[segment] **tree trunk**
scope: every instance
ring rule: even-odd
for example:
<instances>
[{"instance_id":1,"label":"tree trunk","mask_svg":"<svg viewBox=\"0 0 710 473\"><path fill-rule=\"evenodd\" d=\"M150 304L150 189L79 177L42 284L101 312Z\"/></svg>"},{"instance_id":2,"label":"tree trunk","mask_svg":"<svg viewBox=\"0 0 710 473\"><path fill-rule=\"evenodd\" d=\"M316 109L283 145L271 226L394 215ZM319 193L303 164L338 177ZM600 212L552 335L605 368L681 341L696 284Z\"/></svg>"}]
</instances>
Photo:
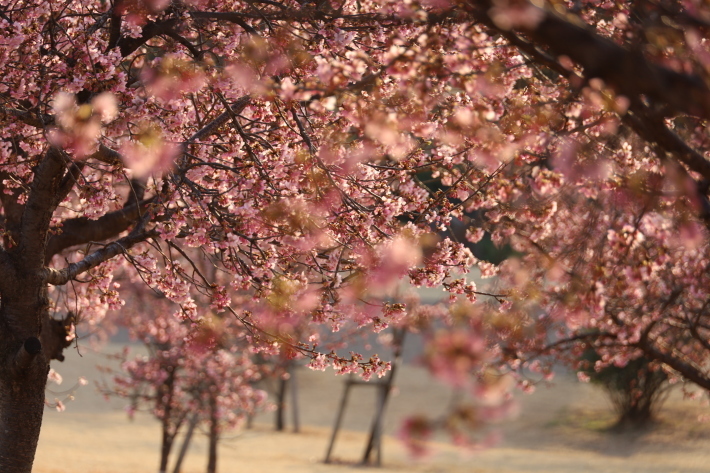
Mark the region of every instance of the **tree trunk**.
<instances>
[{"instance_id":1,"label":"tree trunk","mask_svg":"<svg viewBox=\"0 0 710 473\"><path fill-rule=\"evenodd\" d=\"M62 198L60 191L66 164L60 151L51 147L36 167L29 194L22 210L6 216L6 225L17 230L13 238L17 245L6 245L0 252L0 473L31 473L43 416L46 384L50 358L60 358L62 344L66 345L66 335L61 330L53 331L49 325L47 287L43 272L47 237L52 215Z\"/></svg>"},{"instance_id":2,"label":"tree trunk","mask_svg":"<svg viewBox=\"0 0 710 473\"><path fill-rule=\"evenodd\" d=\"M277 401L276 399L277 408L275 414L275 426L277 431L283 431L285 428L285 406L286 400L287 380L281 377L278 382L278 386L276 395Z\"/></svg>"},{"instance_id":3,"label":"tree trunk","mask_svg":"<svg viewBox=\"0 0 710 473\"><path fill-rule=\"evenodd\" d=\"M217 469L217 448L219 437L219 428L218 424L219 420L217 417L217 400L213 397L217 394L212 394L210 401L209 439L208 460L207 473L216 473Z\"/></svg>"},{"instance_id":4,"label":"tree trunk","mask_svg":"<svg viewBox=\"0 0 710 473\"><path fill-rule=\"evenodd\" d=\"M40 338L40 322L43 314L42 299L38 293L38 303L31 307L25 306L21 309L14 310L9 307L11 302L4 297L2 301L5 304L0 311L0 414L0 471L4 473L30 473L31 471L39 437L45 403L45 390L49 365L48 357L45 356ZM33 322L24 327L15 322L25 319ZM26 317L28 314L37 314L33 317Z\"/></svg>"},{"instance_id":5,"label":"tree trunk","mask_svg":"<svg viewBox=\"0 0 710 473\"><path fill-rule=\"evenodd\" d=\"M191 417L185 437L183 440L180 450L173 469L173 473L181 473L182 464L187 453L188 448L190 444L194 431L198 423L198 417L196 414Z\"/></svg>"},{"instance_id":6,"label":"tree trunk","mask_svg":"<svg viewBox=\"0 0 710 473\"><path fill-rule=\"evenodd\" d=\"M167 432L164 426L162 435L161 450L159 473L166 473L168 468L168 462L173 442L173 437Z\"/></svg>"},{"instance_id":7,"label":"tree trunk","mask_svg":"<svg viewBox=\"0 0 710 473\"><path fill-rule=\"evenodd\" d=\"M48 366L43 356L25 372L24 376L7 376L8 372L3 372L0 384L0 447L0 470L4 473L27 473L31 472L41 426L45 399L45 388L48 370Z\"/></svg>"},{"instance_id":8,"label":"tree trunk","mask_svg":"<svg viewBox=\"0 0 710 473\"><path fill-rule=\"evenodd\" d=\"M162 422L162 430L161 453L159 472L164 473L168 472L168 463L174 440L177 434L181 422L177 422L173 426L172 411L172 400L175 388L175 370L168 370L169 374L167 378L157 391L156 396L156 402L158 410L162 409L163 413Z\"/></svg>"}]
</instances>

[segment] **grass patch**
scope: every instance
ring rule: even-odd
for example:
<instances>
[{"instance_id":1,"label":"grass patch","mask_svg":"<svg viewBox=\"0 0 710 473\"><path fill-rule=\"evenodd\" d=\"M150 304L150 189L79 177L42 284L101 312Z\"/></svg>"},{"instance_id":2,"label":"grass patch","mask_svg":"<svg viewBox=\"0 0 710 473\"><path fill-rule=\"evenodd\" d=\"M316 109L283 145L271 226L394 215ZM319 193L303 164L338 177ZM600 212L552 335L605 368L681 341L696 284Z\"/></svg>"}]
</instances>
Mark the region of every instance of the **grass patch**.
<instances>
[{"instance_id":1,"label":"grass patch","mask_svg":"<svg viewBox=\"0 0 710 473\"><path fill-rule=\"evenodd\" d=\"M613 412L609 412L605 410L583 409L563 409L557 417L545 424L545 428L568 428L585 430L595 432L603 432L612 430L615 425L616 418Z\"/></svg>"}]
</instances>

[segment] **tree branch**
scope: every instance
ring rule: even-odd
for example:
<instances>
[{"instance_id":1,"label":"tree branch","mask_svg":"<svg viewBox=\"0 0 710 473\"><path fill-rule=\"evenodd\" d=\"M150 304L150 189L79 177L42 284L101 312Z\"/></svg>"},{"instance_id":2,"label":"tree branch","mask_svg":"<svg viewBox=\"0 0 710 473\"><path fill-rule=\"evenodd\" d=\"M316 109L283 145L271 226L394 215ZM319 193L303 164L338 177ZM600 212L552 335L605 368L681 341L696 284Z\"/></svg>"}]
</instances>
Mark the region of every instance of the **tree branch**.
<instances>
[{"instance_id":1,"label":"tree branch","mask_svg":"<svg viewBox=\"0 0 710 473\"><path fill-rule=\"evenodd\" d=\"M128 56L148 41L153 38L160 35L167 34L174 26L178 24L178 19L171 19L158 23L150 21L142 30L142 34L140 38L123 37L116 41L116 46L120 48L121 54L124 57Z\"/></svg>"},{"instance_id":2,"label":"tree branch","mask_svg":"<svg viewBox=\"0 0 710 473\"><path fill-rule=\"evenodd\" d=\"M95 220L90 220L84 216L67 220L63 223L61 233L54 235L49 239L46 250L45 265L49 262L53 256L67 248L92 242L104 241L121 233L133 225L154 199L149 199L138 204L133 204L119 210L108 213Z\"/></svg>"},{"instance_id":3,"label":"tree branch","mask_svg":"<svg viewBox=\"0 0 710 473\"><path fill-rule=\"evenodd\" d=\"M144 199L147 183L147 178L144 177L139 179L133 178L129 180L130 189L128 197L124 205L124 209L125 209L132 205L136 204L140 202Z\"/></svg>"},{"instance_id":4,"label":"tree branch","mask_svg":"<svg viewBox=\"0 0 710 473\"><path fill-rule=\"evenodd\" d=\"M82 174L82 171L85 166L85 162L71 162L69 171L64 176L60 185L59 191L55 199L56 201L56 205L58 205L67 197Z\"/></svg>"},{"instance_id":5,"label":"tree branch","mask_svg":"<svg viewBox=\"0 0 710 473\"><path fill-rule=\"evenodd\" d=\"M535 42L545 47L556 56L566 56L584 68L584 74L587 79L600 78L608 85L614 88L618 94L640 100L642 96L654 104L659 106L664 116L682 113L704 118L710 118L710 87L697 75L683 74L649 62L640 51L630 51L596 33L591 29L578 26L552 12L544 11L542 20L534 27L522 28Z\"/></svg>"},{"instance_id":6,"label":"tree branch","mask_svg":"<svg viewBox=\"0 0 710 473\"><path fill-rule=\"evenodd\" d=\"M54 117L50 115L42 114L41 115L28 111L2 106L0 108L0 112L14 117L24 124L39 128L44 128L54 123Z\"/></svg>"},{"instance_id":7,"label":"tree branch","mask_svg":"<svg viewBox=\"0 0 710 473\"><path fill-rule=\"evenodd\" d=\"M111 9L110 16L109 35L109 39L107 45L107 51L108 51L114 48L118 45L120 38L120 34L122 18L121 15L116 13L115 6Z\"/></svg>"},{"instance_id":8,"label":"tree branch","mask_svg":"<svg viewBox=\"0 0 710 473\"><path fill-rule=\"evenodd\" d=\"M660 350L649 342L644 342L639 344L640 348L650 358L661 362L674 370L688 380L707 390L710 390L710 376L696 367L673 356Z\"/></svg>"},{"instance_id":9,"label":"tree branch","mask_svg":"<svg viewBox=\"0 0 710 473\"><path fill-rule=\"evenodd\" d=\"M3 212L5 219L4 223L5 229L9 233L5 235L6 248L16 245L19 240L18 233L23 211L23 206L18 203L19 196L24 192L24 188L9 188L0 182L0 201L2 204ZM0 175L0 181L12 178L9 174L2 172ZM8 244L8 239L14 240L14 245Z\"/></svg>"},{"instance_id":10,"label":"tree branch","mask_svg":"<svg viewBox=\"0 0 710 473\"><path fill-rule=\"evenodd\" d=\"M298 127L299 133L304 141L308 149L311 154L316 154L316 149L311 140L304 126L298 116L295 107L291 109L292 116L296 123Z\"/></svg>"},{"instance_id":11,"label":"tree branch","mask_svg":"<svg viewBox=\"0 0 710 473\"><path fill-rule=\"evenodd\" d=\"M123 162L120 154L116 151L109 148L102 144L99 144L98 150L85 158L88 159L93 159L110 165L117 166L123 166Z\"/></svg>"},{"instance_id":12,"label":"tree branch","mask_svg":"<svg viewBox=\"0 0 710 473\"><path fill-rule=\"evenodd\" d=\"M197 11L189 12L190 18L211 21L224 21L231 22L243 27L241 23L249 19L272 21L312 22L313 20L328 21L342 20L345 25L360 25L360 28L374 28L388 26L415 24L421 24L422 20L417 17L411 17L394 14L366 13L360 14L342 14L341 10L305 7L297 10L284 8L277 12L267 12L257 11L252 13L244 12L229 12ZM467 19L461 8L453 7L436 13L430 12L425 21L428 24L439 24L445 21L461 20L466 21ZM247 25L246 30L253 34L257 32ZM345 26L345 28L356 28L353 26Z\"/></svg>"},{"instance_id":13,"label":"tree branch","mask_svg":"<svg viewBox=\"0 0 710 473\"><path fill-rule=\"evenodd\" d=\"M10 257L10 256L6 250L0 249L0 294L6 293L11 284L15 278L15 268Z\"/></svg>"},{"instance_id":14,"label":"tree branch","mask_svg":"<svg viewBox=\"0 0 710 473\"><path fill-rule=\"evenodd\" d=\"M118 255L122 254L135 245L150 238L158 236L158 232L154 230L132 234L113 242L94 252L86 256L83 260L72 264L60 270L45 267L41 271L42 280L46 283L54 285L63 285L85 272Z\"/></svg>"},{"instance_id":15,"label":"tree branch","mask_svg":"<svg viewBox=\"0 0 710 473\"><path fill-rule=\"evenodd\" d=\"M687 143L665 125L660 117L654 117L647 108L640 104L636 104L631 108L630 112L623 117L623 121L629 125L641 138L652 143L654 142L661 146L663 150L671 154L684 164L691 170L701 174L705 179L710 180L710 162L704 156L694 149L690 147Z\"/></svg>"},{"instance_id":16,"label":"tree branch","mask_svg":"<svg viewBox=\"0 0 710 473\"><path fill-rule=\"evenodd\" d=\"M45 313L40 339L45 356L48 360L55 359L59 361L64 361L63 351L72 344L72 338L70 336L72 325L76 323L75 315L70 311L62 320L52 319L47 312Z\"/></svg>"},{"instance_id":17,"label":"tree branch","mask_svg":"<svg viewBox=\"0 0 710 473\"><path fill-rule=\"evenodd\" d=\"M251 100L251 96L247 95L239 98L231 107L231 111L227 110L218 116L190 137L187 141L187 143L192 143L207 137L216 132L218 128L227 122L231 118L232 114L237 114L241 113Z\"/></svg>"},{"instance_id":18,"label":"tree branch","mask_svg":"<svg viewBox=\"0 0 710 473\"><path fill-rule=\"evenodd\" d=\"M612 54L606 67L613 69L617 66L613 61L623 61L632 60L626 56L634 54L586 29L570 24L552 14L548 13L545 21L537 26L537 30L544 28L543 23L548 20L559 26L558 31L530 34L533 39L540 40L539 36L545 36L541 42L557 55L561 55L556 48L548 43L554 40L565 44L557 46L572 54L575 47L574 40L583 42L574 56L569 55L585 67L584 77L567 69L554 57L539 49L513 32L499 29L488 16L476 15L482 23L497 30L513 45L539 63L556 72L561 76L581 83L597 76L613 86L617 79L623 82L625 92L617 89L617 92L632 98L632 108L622 118L640 137L647 141L656 143L690 169L700 174L706 179L710 180L710 162L665 125L662 113L652 110L640 100L640 95L648 95L649 87L663 87L661 83L652 81L648 84L633 70L616 71L611 75L604 69L589 67L593 61L606 61L605 55L607 50L611 50ZM680 74L662 67L650 64L642 57L646 68L657 69L657 72L650 71L660 77L673 76L680 82L686 80L694 83L701 80L697 77ZM697 92L704 96L707 109L701 112L710 114L710 89L703 83ZM579 37L575 40L562 37L569 28ZM663 89L663 94L686 93L672 88L669 90ZM650 97L659 98L659 94L652 93ZM661 105L672 105L675 100ZM634 84L638 81L638 89ZM668 111L669 107L661 107Z\"/></svg>"},{"instance_id":19,"label":"tree branch","mask_svg":"<svg viewBox=\"0 0 710 473\"><path fill-rule=\"evenodd\" d=\"M248 17L241 13L231 12L194 12L190 15L196 19L200 19L216 21L221 20L230 22L238 25L248 33L257 36L259 36L258 32L244 21Z\"/></svg>"}]
</instances>

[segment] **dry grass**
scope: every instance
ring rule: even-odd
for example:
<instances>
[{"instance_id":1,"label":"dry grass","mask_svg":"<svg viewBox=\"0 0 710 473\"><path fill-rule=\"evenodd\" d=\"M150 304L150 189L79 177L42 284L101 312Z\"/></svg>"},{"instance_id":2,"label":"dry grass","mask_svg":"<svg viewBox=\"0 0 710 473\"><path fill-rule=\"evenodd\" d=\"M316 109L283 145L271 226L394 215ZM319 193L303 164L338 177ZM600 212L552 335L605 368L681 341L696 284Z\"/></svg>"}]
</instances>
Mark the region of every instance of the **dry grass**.
<instances>
[{"instance_id":1,"label":"dry grass","mask_svg":"<svg viewBox=\"0 0 710 473\"><path fill-rule=\"evenodd\" d=\"M422 370L407 366L400 373L399 394L394 397L385 422L386 438L384 449L385 468L377 470L356 465L365 447L365 435L374 407L375 390L363 388L352 394L344 425L347 430L339 436L335 452L336 463L325 465L322 461L342 389L342 379L329 374L303 370L299 375L302 421L306 426L300 434L273 432L270 413L259 418L256 428L231 435L221 443L219 472L247 471L251 473L355 473L364 471L422 473L634 473L708 473L710 463L710 424L697 423L697 416L706 412L698 403L684 400L676 392L662 411L659 421L652 429L641 432L611 433L607 427L613 423L613 417L602 392L589 385L581 384L571 377L560 377L553 388L540 387L534 395L521 397L521 416L505 426L505 441L498 447L467 457L446 444L438 444L436 455L424 463L413 463L402 447L392 436L405 416L421 412L440 413L448 402L450 393L430 381ZM139 416L131 423L120 409L121 402L106 403L85 387L64 413L47 412L34 472L41 473L153 473L157 471L159 444L159 425L147 415ZM204 472L206 465L206 441L199 435L188 455L183 473ZM99 375L91 372L92 357L86 356L74 365L78 372L95 378ZM71 372L63 371L66 379L71 379Z\"/></svg>"}]
</instances>

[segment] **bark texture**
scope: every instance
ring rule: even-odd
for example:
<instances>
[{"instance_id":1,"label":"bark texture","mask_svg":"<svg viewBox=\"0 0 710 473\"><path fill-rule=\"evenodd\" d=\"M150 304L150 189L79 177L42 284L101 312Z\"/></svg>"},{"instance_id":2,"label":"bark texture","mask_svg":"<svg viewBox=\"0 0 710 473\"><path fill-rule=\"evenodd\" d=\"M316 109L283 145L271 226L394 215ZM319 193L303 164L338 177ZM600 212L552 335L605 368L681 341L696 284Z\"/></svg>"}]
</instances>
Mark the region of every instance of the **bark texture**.
<instances>
[{"instance_id":1,"label":"bark texture","mask_svg":"<svg viewBox=\"0 0 710 473\"><path fill-rule=\"evenodd\" d=\"M0 446L0 471L7 473L31 473L41 427L45 396L44 392L49 365L43 355L39 354L27 371L20 375L9 376L7 370L3 370L0 386Z\"/></svg>"},{"instance_id":2,"label":"bark texture","mask_svg":"<svg viewBox=\"0 0 710 473\"><path fill-rule=\"evenodd\" d=\"M0 470L4 473L27 473L31 472L41 426L44 407L45 389L49 367L49 359L44 352L40 339L41 326L46 314L46 298L42 295L41 287L27 285L23 290L17 289L18 293L26 299L25 304L7 304L3 299L3 306L0 312L2 322L2 332L0 336L3 341L2 360L0 371L0 448ZM25 327L20 326L17 321L25 319Z\"/></svg>"},{"instance_id":3,"label":"bark texture","mask_svg":"<svg viewBox=\"0 0 710 473\"><path fill-rule=\"evenodd\" d=\"M1 264L3 271L0 277L0 292L2 304L0 311L0 338L3 342L0 361L0 445L0 470L4 473L31 473L42 421L49 359L41 344L43 327L47 328L43 339L48 341L52 338L49 332L47 291L40 270L43 266L48 231L51 217L58 203L57 199L66 167L64 158L58 150L50 148L37 167L30 194L24 207L13 215L20 220L12 223L19 229L19 244L11 251L3 252Z\"/></svg>"}]
</instances>

